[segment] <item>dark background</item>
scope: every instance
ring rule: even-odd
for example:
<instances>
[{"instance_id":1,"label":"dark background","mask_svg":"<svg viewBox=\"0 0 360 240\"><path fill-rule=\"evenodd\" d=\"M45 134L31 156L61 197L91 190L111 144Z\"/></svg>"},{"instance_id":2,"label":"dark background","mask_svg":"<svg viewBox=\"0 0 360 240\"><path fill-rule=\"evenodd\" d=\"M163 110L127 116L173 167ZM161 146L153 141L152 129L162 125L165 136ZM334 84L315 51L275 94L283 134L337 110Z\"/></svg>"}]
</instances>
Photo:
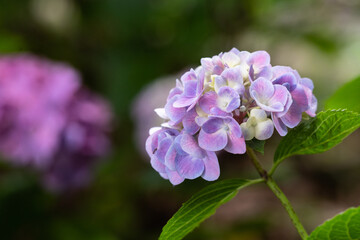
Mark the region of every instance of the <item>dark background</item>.
<instances>
[{"instance_id":1,"label":"dark background","mask_svg":"<svg viewBox=\"0 0 360 240\"><path fill-rule=\"evenodd\" d=\"M0 0L0 53L29 52L54 60L67 62L80 71L85 85L109 100L115 112L115 126L111 137L113 141L113 151L95 173L93 183L86 188L60 194L48 193L40 183L38 174L30 169L15 167L2 161L0 165L0 239L157 239L162 227L183 202L209 183L199 179L174 187L167 181L162 179L151 167L143 148L148 125L157 121L152 109L163 105L170 87L175 84L176 76L187 69L199 65L201 57L208 57L235 47L246 51L265 50L270 53L273 65L288 65L298 70L302 76L311 78L314 82L320 111L326 99L340 86L360 74L360 2L355 0L254 0L250 1L228 0L146 0ZM304 224L309 231L326 219L350 206L358 206L360 202L360 133L356 132L335 148L327 153L310 156L293 157L279 168L275 177L290 199ZM260 185L245 190L189 235L186 239L299 239L285 212L269 190ZM221 168L221 179L257 177L246 156L233 156L222 152L219 156ZM265 165L270 167L273 154L280 139L277 135L266 143L265 156L261 156Z\"/></svg>"}]
</instances>

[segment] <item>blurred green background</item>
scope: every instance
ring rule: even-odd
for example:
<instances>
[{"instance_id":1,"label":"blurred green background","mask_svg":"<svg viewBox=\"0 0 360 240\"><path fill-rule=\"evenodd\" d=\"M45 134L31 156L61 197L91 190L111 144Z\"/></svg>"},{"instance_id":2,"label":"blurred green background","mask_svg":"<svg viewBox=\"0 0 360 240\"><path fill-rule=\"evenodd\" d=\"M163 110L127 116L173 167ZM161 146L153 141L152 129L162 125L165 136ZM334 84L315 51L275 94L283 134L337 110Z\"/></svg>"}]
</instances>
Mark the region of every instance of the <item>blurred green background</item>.
<instances>
[{"instance_id":1,"label":"blurred green background","mask_svg":"<svg viewBox=\"0 0 360 240\"><path fill-rule=\"evenodd\" d=\"M112 135L113 151L95 173L95 180L87 188L62 194L47 193L40 184L37 174L28 169L21 169L2 162L0 166L0 239L157 239L162 227L183 202L209 183L202 180L187 181L179 186L174 187L167 181L162 179L151 167L140 146L144 146L144 125L156 117L152 110L153 106L141 105L138 95L158 78L157 96L146 95L148 100L158 107L164 104L168 89L175 84L175 77L187 69L199 65L201 57L211 56L235 47L246 51L265 50L270 53L273 65L288 65L298 70L302 76L311 78L314 82L320 110L326 100L339 86L360 74L360 2L356 0L254 0L250 1L228 0L97 0L0 0L0 54L19 52L29 52L55 60L67 62L80 71L85 85L102 95L110 101L115 112L115 130ZM329 152L312 156L295 157L282 165L279 169L276 177L309 231L325 219L350 206L360 205L360 132L355 132L342 144ZM280 204L264 186L257 186L243 191L191 234L186 239L299 239L295 231ZM223 153L219 155L222 179L238 177L249 178L257 176L246 156L233 156ZM266 143L264 165L270 166L279 138L275 137Z\"/></svg>"}]
</instances>

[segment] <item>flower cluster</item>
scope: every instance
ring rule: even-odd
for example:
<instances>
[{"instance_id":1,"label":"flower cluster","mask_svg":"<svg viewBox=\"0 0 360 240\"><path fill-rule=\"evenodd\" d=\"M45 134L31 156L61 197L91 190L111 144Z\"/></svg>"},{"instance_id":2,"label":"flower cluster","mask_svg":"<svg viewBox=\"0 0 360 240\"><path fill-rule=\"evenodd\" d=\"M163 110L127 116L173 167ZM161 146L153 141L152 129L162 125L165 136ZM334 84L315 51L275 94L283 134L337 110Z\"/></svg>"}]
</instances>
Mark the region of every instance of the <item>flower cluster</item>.
<instances>
[{"instance_id":1,"label":"flower cluster","mask_svg":"<svg viewBox=\"0 0 360 240\"><path fill-rule=\"evenodd\" d=\"M216 180L220 173L219 164L215 152L222 150L235 154L243 154L246 150L246 141L255 138L259 140L265 140L271 137L275 128L281 136L287 135L288 128L293 128L299 124L304 113L314 117L318 102L313 94L313 82L307 78L301 78L297 71L289 67L283 66L271 66L269 53L262 51L258 51L251 53L233 48L231 51L209 58L202 58L200 66L185 73L176 83L176 87L170 90L165 107L156 109L155 112L166 121L161 126L150 129L150 135L146 142L146 150L151 159L152 166L164 179L169 179L172 184L176 185L187 179L193 179L201 176L206 180Z\"/></svg>"},{"instance_id":2,"label":"flower cluster","mask_svg":"<svg viewBox=\"0 0 360 240\"><path fill-rule=\"evenodd\" d=\"M109 145L107 133L112 114L107 102L82 87L80 77L77 72L67 65L52 62L29 55L11 55L0 57L0 152L5 159L22 166L30 166L40 171L44 176L44 184L51 190L58 191L81 186L87 183L91 177L91 169L94 165L97 158L102 156L107 152Z\"/></svg>"}]
</instances>

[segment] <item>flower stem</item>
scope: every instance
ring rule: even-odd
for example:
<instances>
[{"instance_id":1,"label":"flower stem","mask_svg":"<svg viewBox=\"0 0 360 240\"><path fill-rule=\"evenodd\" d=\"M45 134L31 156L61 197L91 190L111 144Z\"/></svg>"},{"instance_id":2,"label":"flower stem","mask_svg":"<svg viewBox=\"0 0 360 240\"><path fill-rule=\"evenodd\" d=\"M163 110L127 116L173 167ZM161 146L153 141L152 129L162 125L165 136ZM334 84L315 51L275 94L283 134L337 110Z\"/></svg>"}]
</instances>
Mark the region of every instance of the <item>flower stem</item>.
<instances>
[{"instance_id":1,"label":"flower stem","mask_svg":"<svg viewBox=\"0 0 360 240\"><path fill-rule=\"evenodd\" d=\"M293 224L297 230L302 239L304 240L308 238L308 235L295 212L292 207L289 201L285 195L273 179L262 166L256 155L252 149L251 148L247 148L247 152L253 164L260 175L264 180L267 185L275 195L278 198L288 214Z\"/></svg>"}]
</instances>

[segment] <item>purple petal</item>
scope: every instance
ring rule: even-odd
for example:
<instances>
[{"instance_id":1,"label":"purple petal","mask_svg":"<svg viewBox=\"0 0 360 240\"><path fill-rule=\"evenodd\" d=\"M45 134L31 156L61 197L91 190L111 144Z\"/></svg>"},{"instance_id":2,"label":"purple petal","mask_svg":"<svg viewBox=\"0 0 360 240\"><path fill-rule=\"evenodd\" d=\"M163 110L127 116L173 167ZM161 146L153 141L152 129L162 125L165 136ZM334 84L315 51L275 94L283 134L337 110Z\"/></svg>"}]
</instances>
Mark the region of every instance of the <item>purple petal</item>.
<instances>
[{"instance_id":1,"label":"purple petal","mask_svg":"<svg viewBox=\"0 0 360 240\"><path fill-rule=\"evenodd\" d=\"M281 85L274 85L274 90L275 88L274 94L268 102L270 106L277 110L279 109L279 103L282 107L281 111L283 111L286 104L288 100L290 95L286 87L285 87Z\"/></svg>"},{"instance_id":2,"label":"purple petal","mask_svg":"<svg viewBox=\"0 0 360 240\"><path fill-rule=\"evenodd\" d=\"M160 161L163 163L165 163L165 158L166 154L170 147L173 141L172 138L168 137L161 140L157 149L155 153L155 155L158 159Z\"/></svg>"},{"instance_id":3,"label":"purple petal","mask_svg":"<svg viewBox=\"0 0 360 240\"><path fill-rule=\"evenodd\" d=\"M270 64L270 55L265 51L258 51L251 53L251 54L247 62L249 66L250 65L262 66Z\"/></svg>"},{"instance_id":4,"label":"purple petal","mask_svg":"<svg viewBox=\"0 0 360 240\"><path fill-rule=\"evenodd\" d=\"M311 79L307 78L302 78L300 81L301 84L305 86L311 90L315 89L314 88L313 81Z\"/></svg>"},{"instance_id":5,"label":"purple petal","mask_svg":"<svg viewBox=\"0 0 360 240\"><path fill-rule=\"evenodd\" d=\"M202 130L210 134L216 132L221 129L224 128L224 120L220 118L212 118L210 119L202 125Z\"/></svg>"},{"instance_id":6,"label":"purple petal","mask_svg":"<svg viewBox=\"0 0 360 240\"><path fill-rule=\"evenodd\" d=\"M176 160L176 169L180 176L187 179L194 179L202 175L204 170L204 163L202 159L196 158L190 155L189 155L185 157L177 157Z\"/></svg>"},{"instance_id":7,"label":"purple petal","mask_svg":"<svg viewBox=\"0 0 360 240\"><path fill-rule=\"evenodd\" d=\"M154 156L152 156L150 161L151 165L156 171L160 173L164 173L166 172L165 167L165 165L161 162Z\"/></svg>"},{"instance_id":8,"label":"purple petal","mask_svg":"<svg viewBox=\"0 0 360 240\"><path fill-rule=\"evenodd\" d=\"M231 122L228 123L229 129L227 133L228 133L228 143L225 148L225 150L231 153L236 154L241 154L245 153L246 149L245 139L244 138L239 125L235 120L231 119Z\"/></svg>"},{"instance_id":9,"label":"purple petal","mask_svg":"<svg viewBox=\"0 0 360 240\"><path fill-rule=\"evenodd\" d=\"M167 176L169 180L173 185L177 185L183 182L184 180L184 178L180 176L178 172L177 171L173 171L169 169L166 169L167 175Z\"/></svg>"},{"instance_id":10,"label":"purple petal","mask_svg":"<svg viewBox=\"0 0 360 240\"><path fill-rule=\"evenodd\" d=\"M264 78L259 78L253 82L250 87L250 93L253 99L254 98L259 104L259 102L261 103L265 101L270 99L274 94L275 89L274 86L271 81L268 80Z\"/></svg>"},{"instance_id":11,"label":"purple petal","mask_svg":"<svg viewBox=\"0 0 360 240\"><path fill-rule=\"evenodd\" d=\"M316 116L317 104L317 100L315 96L313 94L312 97L309 109L306 112L309 116L314 117Z\"/></svg>"},{"instance_id":12,"label":"purple petal","mask_svg":"<svg viewBox=\"0 0 360 240\"><path fill-rule=\"evenodd\" d=\"M192 98L196 96L197 84L199 83L195 80L191 80L193 81L189 81L184 84L184 91L183 96L188 98Z\"/></svg>"},{"instance_id":13,"label":"purple petal","mask_svg":"<svg viewBox=\"0 0 360 240\"><path fill-rule=\"evenodd\" d=\"M180 139L180 145L183 150L187 153L191 155L201 155L202 151L198 145L198 144L194 138L194 137L188 134L182 134L181 138Z\"/></svg>"},{"instance_id":14,"label":"purple petal","mask_svg":"<svg viewBox=\"0 0 360 240\"><path fill-rule=\"evenodd\" d=\"M175 170L175 160L177 153L175 144L172 144L167 152L165 156L165 166L171 170Z\"/></svg>"},{"instance_id":15,"label":"purple petal","mask_svg":"<svg viewBox=\"0 0 360 240\"><path fill-rule=\"evenodd\" d=\"M181 95L175 102L174 100L173 107L176 108L183 108L188 106L192 104L193 104L194 101L196 101L196 98L184 97L186 96Z\"/></svg>"},{"instance_id":16,"label":"purple petal","mask_svg":"<svg viewBox=\"0 0 360 240\"><path fill-rule=\"evenodd\" d=\"M289 91L290 91L294 90L297 84L297 80L294 75L295 74L290 73L286 73L276 78L273 82L273 84L277 84L285 86Z\"/></svg>"},{"instance_id":17,"label":"purple petal","mask_svg":"<svg viewBox=\"0 0 360 240\"><path fill-rule=\"evenodd\" d=\"M272 68L273 78L275 78L275 79L281 76L282 75L289 73L293 73L294 70L291 68L287 66L273 66Z\"/></svg>"},{"instance_id":18,"label":"purple petal","mask_svg":"<svg viewBox=\"0 0 360 240\"><path fill-rule=\"evenodd\" d=\"M217 103L217 101L218 95L213 91L212 91L205 93L199 100L199 105L200 107L205 113L210 114L210 112L211 108L215 107Z\"/></svg>"},{"instance_id":19,"label":"purple petal","mask_svg":"<svg viewBox=\"0 0 360 240\"><path fill-rule=\"evenodd\" d=\"M298 84L294 90L292 91L291 92L291 96L293 100L293 101L297 103L298 108L300 108L300 111L303 112L307 110L309 108L308 103L308 99L304 89L304 87L299 84Z\"/></svg>"},{"instance_id":20,"label":"purple petal","mask_svg":"<svg viewBox=\"0 0 360 240\"><path fill-rule=\"evenodd\" d=\"M296 104L298 103L294 102L293 103L286 114L285 115L281 117L282 122L288 127L291 128L293 128L299 124L302 118L302 113L301 108Z\"/></svg>"},{"instance_id":21,"label":"purple petal","mask_svg":"<svg viewBox=\"0 0 360 240\"><path fill-rule=\"evenodd\" d=\"M217 76L215 77L214 88L216 92L222 87L227 86L227 82L224 78L220 76ZM224 73L226 71L225 69Z\"/></svg>"},{"instance_id":22,"label":"purple petal","mask_svg":"<svg viewBox=\"0 0 360 240\"><path fill-rule=\"evenodd\" d=\"M188 83L187 82L196 80L196 74L194 70L192 68L191 70L185 73L181 76L181 82L184 84Z\"/></svg>"},{"instance_id":23,"label":"purple petal","mask_svg":"<svg viewBox=\"0 0 360 240\"><path fill-rule=\"evenodd\" d=\"M217 180L220 174L220 169L217 157L215 153L213 152L207 151L207 158L203 159L204 165L204 171L202 175L202 178L208 181L212 181Z\"/></svg>"},{"instance_id":24,"label":"purple petal","mask_svg":"<svg viewBox=\"0 0 360 240\"><path fill-rule=\"evenodd\" d=\"M274 113L271 113L271 115L274 125L276 129L280 135L280 136L284 136L288 133L286 125L282 122L280 118L276 117Z\"/></svg>"},{"instance_id":25,"label":"purple petal","mask_svg":"<svg viewBox=\"0 0 360 240\"><path fill-rule=\"evenodd\" d=\"M272 75L271 69L271 65L267 65L269 66L265 66L258 69L257 70L255 73L250 74L251 78L251 80L254 80L261 77L268 79L270 79ZM251 66L251 70L253 67L254 66Z\"/></svg>"},{"instance_id":26,"label":"purple petal","mask_svg":"<svg viewBox=\"0 0 360 240\"><path fill-rule=\"evenodd\" d=\"M172 121L176 123L180 121L184 116L186 112L186 109L184 108L178 108L173 106L174 102L178 99L179 95L177 95L170 99L165 106L165 110L166 114L170 119Z\"/></svg>"},{"instance_id":27,"label":"purple petal","mask_svg":"<svg viewBox=\"0 0 360 240\"><path fill-rule=\"evenodd\" d=\"M203 149L209 151L218 151L224 149L228 142L228 139L227 134L224 130L220 130L211 134L206 133L203 129L201 130L200 131L198 140L199 142L199 146Z\"/></svg>"},{"instance_id":28,"label":"purple petal","mask_svg":"<svg viewBox=\"0 0 360 240\"><path fill-rule=\"evenodd\" d=\"M183 124L184 130L188 133L192 135L194 135L200 128L200 126L196 123L195 119L198 115L195 109L195 107L185 114L185 115L182 122Z\"/></svg>"}]
</instances>

